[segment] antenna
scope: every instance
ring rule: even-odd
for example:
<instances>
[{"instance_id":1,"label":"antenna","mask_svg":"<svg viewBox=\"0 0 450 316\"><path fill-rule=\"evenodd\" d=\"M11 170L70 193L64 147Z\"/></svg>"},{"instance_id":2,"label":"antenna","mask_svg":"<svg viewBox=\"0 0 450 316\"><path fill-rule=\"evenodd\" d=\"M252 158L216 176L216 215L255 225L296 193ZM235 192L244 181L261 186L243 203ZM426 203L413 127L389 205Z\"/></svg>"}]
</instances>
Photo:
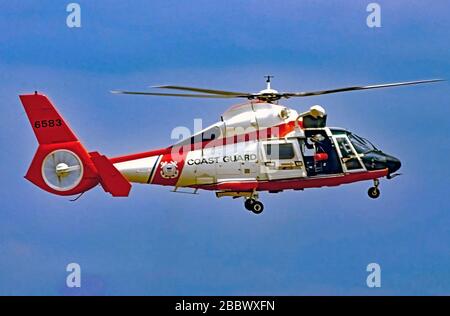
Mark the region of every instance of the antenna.
<instances>
[{"instance_id":1,"label":"antenna","mask_svg":"<svg viewBox=\"0 0 450 316\"><path fill-rule=\"evenodd\" d=\"M267 88L269 91L271 88L271 83L270 85L271 81L271 78L275 78L274 77L273 75L267 75L263 77L266 78Z\"/></svg>"}]
</instances>

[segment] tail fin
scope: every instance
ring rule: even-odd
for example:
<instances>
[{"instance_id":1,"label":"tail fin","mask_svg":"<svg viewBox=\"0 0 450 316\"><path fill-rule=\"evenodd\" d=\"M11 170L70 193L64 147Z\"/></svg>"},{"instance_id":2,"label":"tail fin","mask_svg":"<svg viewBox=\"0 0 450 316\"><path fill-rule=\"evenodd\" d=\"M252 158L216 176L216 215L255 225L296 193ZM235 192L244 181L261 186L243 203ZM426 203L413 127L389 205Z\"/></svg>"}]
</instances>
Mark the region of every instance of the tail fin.
<instances>
[{"instance_id":1,"label":"tail fin","mask_svg":"<svg viewBox=\"0 0 450 316\"><path fill-rule=\"evenodd\" d=\"M106 157L95 153L88 153L76 136L51 102L46 96L36 93L27 95L21 95L20 98L39 144L38 149L29 168L25 178L44 190L59 195L73 195L87 191L100 183L106 192L110 193L114 196L128 196L131 185Z\"/></svg>"},{"instance_id":2,"label":"tail fin","mask_svg":"<svg viewBox=\"0 0 450 316\"><path fill-rule=\"evenodd\" d=\"M35 93L36 94L24 95L19 96L24 107L34 132L39 144L48 144L78 141L77 137L64 120L57 110L46 96Z\"/></svg>"}]
</instances>

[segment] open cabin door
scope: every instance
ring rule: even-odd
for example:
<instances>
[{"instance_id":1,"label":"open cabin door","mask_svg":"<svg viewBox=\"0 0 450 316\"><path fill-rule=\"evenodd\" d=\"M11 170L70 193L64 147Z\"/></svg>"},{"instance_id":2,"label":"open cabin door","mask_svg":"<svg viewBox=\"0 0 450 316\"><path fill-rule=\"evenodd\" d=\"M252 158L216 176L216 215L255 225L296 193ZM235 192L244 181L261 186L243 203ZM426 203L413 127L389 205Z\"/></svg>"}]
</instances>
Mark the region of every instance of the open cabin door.
<instances>
[{"instance_id":1,"label":"open cabin door","mask_svg":"<svg viewBox=\"0 0 450 316\"><path fill-rule=\"evenodd\" d=\"M264 177L265 174L269 180L306 177L306 173L302 156L300 150L297 138L290 139L282 139L260 141L261 173Z\"/></svg>"}]
</instances>

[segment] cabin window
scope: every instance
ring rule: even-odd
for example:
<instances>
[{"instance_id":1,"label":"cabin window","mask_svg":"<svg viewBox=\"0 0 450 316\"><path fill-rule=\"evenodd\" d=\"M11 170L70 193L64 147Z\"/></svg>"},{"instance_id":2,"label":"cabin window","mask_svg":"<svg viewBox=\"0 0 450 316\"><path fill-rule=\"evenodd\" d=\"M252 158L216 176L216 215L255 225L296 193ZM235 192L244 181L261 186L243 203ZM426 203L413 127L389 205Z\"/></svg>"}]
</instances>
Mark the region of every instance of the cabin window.
<instances>
[{"instance_id":1,"label":"cabin window","mask_svg":"<svg viewBox=\"0 0 450 316\"><path fill-rule=\"evenodd\" d=\"M293 159L295 156L294 148L292 143L283 143L281 144L264 144L265 148L267 159L272 160Z\"/></svg>"}]
</instances>

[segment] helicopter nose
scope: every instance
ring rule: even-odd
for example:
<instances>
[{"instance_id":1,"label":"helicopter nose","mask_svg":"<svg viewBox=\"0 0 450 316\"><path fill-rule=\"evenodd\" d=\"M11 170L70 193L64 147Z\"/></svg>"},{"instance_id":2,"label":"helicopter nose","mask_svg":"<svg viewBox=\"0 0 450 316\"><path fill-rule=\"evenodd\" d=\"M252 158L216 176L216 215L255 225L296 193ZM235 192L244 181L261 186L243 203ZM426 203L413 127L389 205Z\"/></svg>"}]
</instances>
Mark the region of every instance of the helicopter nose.
<instances>
[{"instance_id":1,"label":"helicopter nose","mask_svg":"<svg viewBox=\"0 0 450 316\"><path fill-rule=\"evenodd\" d=\"M389 174L393 174L395 172L400 169L401 165L401 161L395 157L391 156L386 156L386 167L388 168L389 172Z\"/></svg>"}]
</instances>

